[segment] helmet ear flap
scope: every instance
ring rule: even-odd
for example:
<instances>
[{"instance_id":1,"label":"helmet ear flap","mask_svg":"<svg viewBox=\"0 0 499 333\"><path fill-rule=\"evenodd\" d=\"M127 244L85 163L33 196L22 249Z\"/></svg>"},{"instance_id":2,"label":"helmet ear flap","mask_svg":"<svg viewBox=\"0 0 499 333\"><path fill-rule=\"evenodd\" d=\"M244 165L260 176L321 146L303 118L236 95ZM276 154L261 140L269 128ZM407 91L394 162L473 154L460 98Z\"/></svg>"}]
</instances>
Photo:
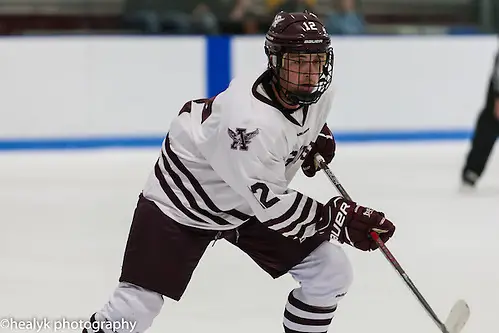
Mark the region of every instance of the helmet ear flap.
<instances>
[{"instance_id":1,"label":"helmet ear flap","mask_svg":"<svg viewBox=\"0 0 499 333\"><path fill-rule=\"evenodd\" d=\"M282 66L282 59L279 55L270 53L271 52L266 52L268 60L269 67L272 68L276 69Z\"/></svg>"},{"instance_id":2,"label":"helmet ear flap","mask_svg":"<svg viewBox=\"0 0 499 333\"><path fill-rule=\"evenodd\" d=\"M332 51L331 51L327 53L326 59L326 63L323 67L323 71L326 76L332 74L332 70L334 65L334 55Z\"/></svg>"},{"instance_id":3,"label":"helmet ear flap","mask_svg":"<svg viewBox=\"0 0 499 333\"><path fill-rule=\"evenodd\" d=\"M271 53L269 47L267 46L264 47L265 53L267 56L268 57L270 57Z\"/></svg>"},{"instance_id":4,"label":"helmet ear flap","mask_svg":"<svg viewBox=\"0 0 499 333\"><path fill-rule=\"evenodd\" d=\"M268 64L269 68L277 68L278 61L277 57L278 58L276 54L272 53L268 47L265 47L265 53L267 57L268 61Z\"/></svg>"},{"instance_id":5,"label":"helmet ear flap","mask_svg":"<svg viewBox=\"0 0 499 333\"><path fill-rule=\"evenodd\" d=\"M283 62L283 55L282 53L278 53L276 54L272 54L272 65L276 68L282 68Z\"/></svg>"},{"instance_id":6,"label":"helmet ear flap","mask_svg":"<svg viewBox=\"0 0 499 333\"><path fill-rule=\"evenodd\" d=\"M282 56L280 56L280 54L274 50L275 51L271 51L269 47L265 46L264 51L265 49L265 53L268 59L268 63L270 67L276 68L281 67L282 63Z\"/></svg>"}]
</instances>

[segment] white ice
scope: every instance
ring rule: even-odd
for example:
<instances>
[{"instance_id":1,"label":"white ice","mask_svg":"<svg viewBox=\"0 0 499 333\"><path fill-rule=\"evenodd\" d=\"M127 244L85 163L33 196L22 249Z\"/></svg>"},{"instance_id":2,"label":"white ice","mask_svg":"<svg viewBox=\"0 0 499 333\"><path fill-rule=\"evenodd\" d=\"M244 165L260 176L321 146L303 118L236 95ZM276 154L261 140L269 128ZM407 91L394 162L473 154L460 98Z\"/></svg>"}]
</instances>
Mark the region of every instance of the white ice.
<instances>
[{"instance_id":1,"label":"white ice","mask_svg":"<svg viewBox=\"0 0 499 333\"><path fill-rule=\"evenodd\" d=\"M104 304L115 286L120 273L122 254L137 196L157 157L157 150L103 150L74 152L0 153L0 211L1 219L0 258L0 317L22 321L35 317L52 321L85 319ZM421 292L443 320L455 300L463 297L471 306L471 318L462 333L496 332L499 313L499 155L494 154L475 192L465 194L458 191L460 171L468 145L464 143L439 144L378 144L362 145L340 144L332 168L344 186L357 201L383 211L398 227L395 237L387 244ZM288 276L274 281L264 273L245 255L221 240L206 252L181 303L167 302L149 332L280 333L283 308L287 294L297 284ZM367 253L344 247L354 265L355 279L348 295L340 305L330 331L334 333L438 333L438 330L397 274L379 251ZM311 180L299 174L292 185L323 202L336 193L323 173ZM4 328L0 332L27 332L21 329ZM53 328L42 332L54 332Z\"/></svg>"}]
</instances>

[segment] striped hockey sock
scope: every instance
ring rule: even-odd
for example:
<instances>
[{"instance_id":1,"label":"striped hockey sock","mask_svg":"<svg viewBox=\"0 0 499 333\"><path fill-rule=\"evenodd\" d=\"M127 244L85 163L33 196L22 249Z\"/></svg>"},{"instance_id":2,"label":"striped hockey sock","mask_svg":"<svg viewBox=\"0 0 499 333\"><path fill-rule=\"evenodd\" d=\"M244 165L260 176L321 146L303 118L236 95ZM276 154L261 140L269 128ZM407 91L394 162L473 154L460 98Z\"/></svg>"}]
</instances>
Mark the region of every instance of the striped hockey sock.
<instances>
[{"instance_id":1,"label":"striped hockey sock","mask_svg":"<svg viewBox=\"0 0 499 333\"><path fill-rule=\"evenodd\" d=\"M283 324L285 333L326 333L333 318L336 306L329 308L321 308L308 305L299 300L294 297L293 292L288 295L288 300L285 308Z\"/></svg>"}]
</instances>

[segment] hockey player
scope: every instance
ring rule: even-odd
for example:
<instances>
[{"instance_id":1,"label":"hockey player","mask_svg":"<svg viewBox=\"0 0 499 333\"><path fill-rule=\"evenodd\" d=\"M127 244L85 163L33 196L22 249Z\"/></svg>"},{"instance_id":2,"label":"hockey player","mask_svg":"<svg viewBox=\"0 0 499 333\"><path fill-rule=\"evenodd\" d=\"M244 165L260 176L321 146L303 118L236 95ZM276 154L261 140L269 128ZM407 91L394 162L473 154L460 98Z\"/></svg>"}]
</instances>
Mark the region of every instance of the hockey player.
<instances>
[{"instance_id":1,"label":"hockey player","mask_svg":"<svg viewBox=\"0 0 499 333\"><path fill-rule=\"evenodd\" d=\"M461 177L463 185L465 189L473 188L478 180L482 175L484 171L499 133L499 52L496 56L494 67L489 81L487 94L485 104L477 119L470 149L467 155L464 167L463 166Z\"/></svg>"},{"instance_id":2,"label":"hockey player","mask_svg":"<svg viewBox=\"0 0 499 333\"><path fill-rule=\"evenodd\" d=\"M268 69L251 79L235 78L225 91L214 97L187 102L171 125L154 168L138 200L126 246L119 283L107 303L90 318L95 323L118 322L125 319L136 323L136 332L145 332L162 309L164 297L179 301L187 287L194 271L208 245L217 239L225 239L246 253L273 279L288 273L301 285L290 292L285 304L283 323L285 332L327 332L339 301L344 297L352 281L351 265L339 244L328 241L333 239L365 251L377 249L376 244L368 235L374 229L385 242L394 234L395 227L383 214L339 197L332 198L325 204L287 187L300 167L308 177L313 177L317 171L313 156L319 152L329 164L335 155L335 141L325 122L332 105L331 83L333 71L333 51L328 33L314 13L280 13L275 16L266 36L265 49L268 60Z\"/></svg>"}]
</instances>

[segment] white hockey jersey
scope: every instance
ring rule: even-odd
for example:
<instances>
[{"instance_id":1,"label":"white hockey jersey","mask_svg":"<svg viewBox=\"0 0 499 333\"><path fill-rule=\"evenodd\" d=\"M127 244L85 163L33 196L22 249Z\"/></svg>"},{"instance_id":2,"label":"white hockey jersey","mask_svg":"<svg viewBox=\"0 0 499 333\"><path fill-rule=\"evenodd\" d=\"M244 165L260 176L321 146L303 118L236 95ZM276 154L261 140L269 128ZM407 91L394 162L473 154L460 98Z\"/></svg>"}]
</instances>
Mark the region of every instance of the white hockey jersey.
<instances>
[{"instance_id":1,"label":"white hockey jersey","mask_svg":"<svg viewBox=\"0 0 499 333\"><path fill-rule=\"evenodd\" d=\"M266 72L256 80L234 79L226 90L213 98L187 102L173 122L163 144L160 156L143 190L144 197L154 202L169 217L182 224L199 228L217 230L233 229L254 216L262 223L288 237L303 239L315 234L315 223L319 218L322 204L288 187L302 163L305 156L325 124L332 105L332 90L328 90L316 104L297 110L291 115L285 112L268 97L272 94L267 78L270 73Z\"/></svg>"}]
</instances>

